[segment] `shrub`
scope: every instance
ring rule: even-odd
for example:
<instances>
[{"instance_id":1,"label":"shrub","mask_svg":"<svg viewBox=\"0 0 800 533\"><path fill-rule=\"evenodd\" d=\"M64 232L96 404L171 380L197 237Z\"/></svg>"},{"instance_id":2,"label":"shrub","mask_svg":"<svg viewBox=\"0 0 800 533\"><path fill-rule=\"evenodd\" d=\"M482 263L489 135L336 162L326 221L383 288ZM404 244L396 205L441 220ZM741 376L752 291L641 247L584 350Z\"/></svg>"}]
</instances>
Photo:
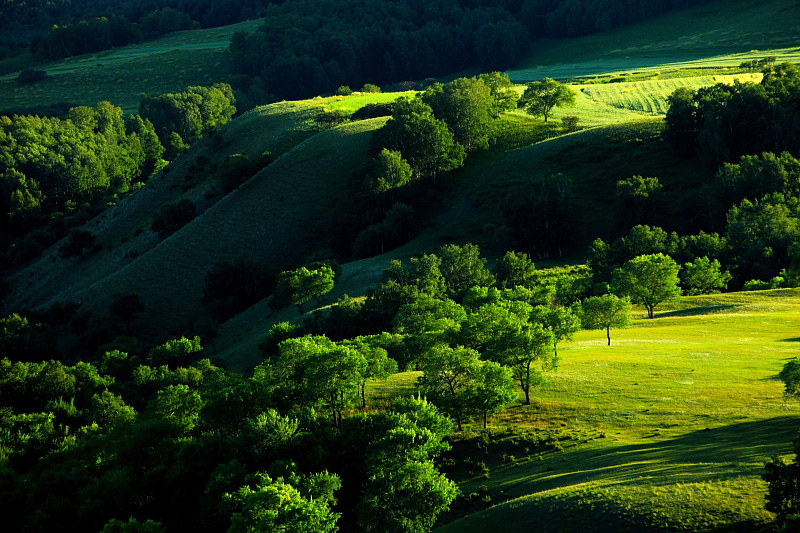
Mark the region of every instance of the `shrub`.
<instances>
[{"instance_id":1,"label":"shrub","mask_svg":"<svg viewBox=\"0 0 800 533\"><path fill-rule=\"evenodd\" d=\"M163 205L159 212L154 215L152 220L151 229L159 234L161 238L167 237L181 228L196 216L196 207L194 203L187 199L182 199L177 202Z\"/></svg>"},{"instance_id":2,"label":"shrub","mask_svg":"<svg viewBox=\"0 0 800 533\"><path fill-rule=\"evenodd\" d=\"M38 69L25 69L17 76L16 81L20 84L28 84L37 82L45 79L49 76L46 71Z\"/></svg>"},{"instance_id":3,"label":"shrub","mask_svg":"<svg viewBox=\"0 0 800 533\"><path fill-rule=\"evenodd\" d=\"M366 93L382 93L381 88L373 84L367 83L361 88L361 92Z\"/></svg>"},{"instance_id":4,"label":"shrub","mask_svg":"<svg viewBox=\"0 0 800 533\"><path fill-rule=\"evenodd\" d=\"M337 88L336 93L337 95L348 96L346 95L351 95L353 92L351 88L348 86L344 85Z\"/></svg>"}]
</instances>

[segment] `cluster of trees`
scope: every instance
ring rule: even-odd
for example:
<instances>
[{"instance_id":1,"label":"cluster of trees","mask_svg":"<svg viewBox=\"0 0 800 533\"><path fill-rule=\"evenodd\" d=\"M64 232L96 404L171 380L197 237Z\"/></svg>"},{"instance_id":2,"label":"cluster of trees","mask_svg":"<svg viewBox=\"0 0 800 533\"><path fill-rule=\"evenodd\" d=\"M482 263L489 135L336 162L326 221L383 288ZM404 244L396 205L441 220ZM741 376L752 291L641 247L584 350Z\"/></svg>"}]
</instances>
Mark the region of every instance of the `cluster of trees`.
<instances>
[{"instance_id":1,"label":"cluster of trees","mask_svg":"<svg viewBox=\"0 0 800 533\"><path fill-rule=\"evenodd\" d=\"M229 84L218 83L209 87L191 86L180 92L174 93L166 93L156 97L151 97L145 94L140 96L139 114L152 123L161 142L167 148L167 155L170 159L204 136L230 120L237 111L235 106L236 100Z\"/></svg>"},{"instance_id":2,"label":"cluster of trees","mask_svg":"<svg viewBox=\"0 0 800 533\"><path fill-rule=\"evenodd\" d=\"M200 28L200 24L188 15L168 7L163 9L153 11L142 17L138 23L134 23L123 15L114 14L108 17L87 18L73 23L62 25L54 25L47 34L32 43L31 50L40 61L51 61L67 57L101 51L138 42L171 32Z\"/></svg>"},{"instance_id":3,"label":"cluster of trees","mask_svg":"<svg viewBox=\"0 0 800 533\"><path fill-rule=\"evenodd\" d=\"M459 78L446 85L435 83L413 98L400 97L389 109L369 109L368 114L391 112L391 118L371 138L371 152L375 157L364 171L354 174L350 184L351 207L341 215L345 222L339 225L337 251L343 256L368 257L391 249L407 241L414 233L414 206L425 190L435 186L437 176L462 167L468 153L488 149L494 131L493 124L502 112L514 109L519 96L505 74L494 72L470 78Z\"/></svg>"},{"instance_id":4,"label":"cluster of trees","mask_svg":"<svg viewBox=\"0 0 800 533\"><path fill-rule=\"evenodd\" d=\"M736 161L740 156L766 152L778 153L785 151L796 154L800 149L800 67L787 63L765 68L763 80L758 84L750 82L742 83L737 81L733 85L721 84L695 90L684 88L677 89L669 98L665 135L678 147L689 152L696 150L711 168L720 168L723 163Z\"/></svg>"},{"instance_id":5,"label":"cluster of trees","mask_svg":"<svg viewBox=\"0 0 800 533\"><path fill-rule=\"evenodd\" d=\"M525 56L533 39L548 36L571 36L611 29L671 9L700 2L696 0L667 0L646 3L630 0L571 0L567 2L545 2L534 0L498 2L463 0L440 0L436 2L351 0L334 3L306 0L268 6L264 26L252 35L238 34L231 40L232 70L235 86L251 101L257 104L277 99L310 97L316 94L331 93L339 86L359 86L365 82L384 84L406 80L419 80L476 65L486 70L507 69Z\"/></svg>"},{"instance_id":6,"label":"cluster of trees","mask_svg":"<svg viewBox=\"0 0 800 533\"><path fill-rule=\"evenodd\" d=\"M177 154L205 134L231 119L236 110L230 85L218 84L211 87L189 87L185 91L152 98L143 94L139 114L123 117L122 110L105 101L93 107L72 107L65 118L29 115L0 116L0 248L4 253L4 266L15 266L36 256L74 228L100 212L109 201L139 186ZM194 206L184 204L165 207L154 219L154 229L165 236L194 217Z\"/></svg>"},{"instance_id":7,"label":"cluster of trees","mask_svg":"<svg viewBox=\"0 0 800 533\"><path fill-rule=\"evenodd\" d=\"M368 375L384 375L395 368L382 350L358 343L334 344L319 336L283 342L280 355L260 365L251 378L221 369L205 359L199 339L178 338L137 354L112 349L93 361L68 365L56 360L14 361L14 346L4 345L0 365L0 493L7 526L13 530L75 528L99 531L159 531L190 528L199 531L257 531L279 529L294 531L335 531L359 526L387 531L428 531L458 493L457 487L436 469L434 459L449 448L443 440L451 431L451 423L423 399L400 400L378 413L354 413L344 401L363 388ZM334 418L316 414L315 408L334 410ZM342 408L353 414L342 418Z\"/></svg>"}]
</instances>

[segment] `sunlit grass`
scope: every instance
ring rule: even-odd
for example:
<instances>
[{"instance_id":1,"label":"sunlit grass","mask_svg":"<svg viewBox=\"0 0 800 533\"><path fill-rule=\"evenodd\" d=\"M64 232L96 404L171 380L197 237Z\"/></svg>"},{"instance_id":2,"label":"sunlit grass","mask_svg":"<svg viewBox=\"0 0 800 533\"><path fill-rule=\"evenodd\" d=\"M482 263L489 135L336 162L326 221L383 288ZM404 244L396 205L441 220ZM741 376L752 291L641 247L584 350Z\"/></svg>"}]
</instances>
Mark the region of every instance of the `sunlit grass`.
<instances>
[{"instance_id":1,"label":"sunlit grass","mask_svg":"<svg viewBox=\"0 0 800 533\"><path fill-rule=\"evenodd\" d=\"M536 390L532 406L515 406L491 420L495 428L557 428L574 436L572 445L564 447L564 452L539 458L519 451L515 465L504 465L494 458L483 458L492 468L490 478L475 478L461 485L466 492L485 484L496 500L509 497L511 501L453 523L441 531L480 531L483 523L503 523L505 531L627 530L692 531L720 528L760 528L773 519L763 508L764 483L760 479L763 463L773 455L787 455L800 425L800 404L782 399L783 386L776 376L786 361L800 354L800 289L689 297L656 311L656 318L649 321L639 309L632 329L612 331L612 345L606 347L603 332L583 331L558 348L563 360L558 371L548 375L548 384Z\"/></svg>"}]
</instances>

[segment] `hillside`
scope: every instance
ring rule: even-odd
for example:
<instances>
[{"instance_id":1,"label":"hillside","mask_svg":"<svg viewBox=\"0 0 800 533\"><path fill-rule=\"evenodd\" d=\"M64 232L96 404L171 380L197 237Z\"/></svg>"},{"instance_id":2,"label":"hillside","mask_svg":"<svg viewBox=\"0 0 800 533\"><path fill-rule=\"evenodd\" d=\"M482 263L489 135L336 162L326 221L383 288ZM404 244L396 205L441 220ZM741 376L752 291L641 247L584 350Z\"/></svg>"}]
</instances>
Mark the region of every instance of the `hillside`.
<instances>
[{"instance_id":1,"label":"hillside","mask_svg":"<svg viewBox=\"0 0 800 533\"><path fill-rule=\"evenodd\" d=\"M800 404L782 399L782 383L775 377L787 359L797 355L797 338L792 334L800 328L800 293L797 289L683 298L680 303L657 312L655 320L638 319L631 329L612 332L612 346L605 346L602 332L579 332L573 342L564 343L562 365L536 393L535 406L511 409L491 422L496 432L526 429L561 433L565 437L563 451L539 452L511 446L507 453L515 456L513 462L491 453L481 459L491 468L489 478L475 477L462 481L462 490L470 492L485 484L493 501L507 501L444 526L437 531L483 531L486 523L503 523L505 531L626 530L669 531L764 531L772 516L763 510L764 483L760 479L764 462L774 455L788 454L800 420Z\"/></svg>"}]
</instances>

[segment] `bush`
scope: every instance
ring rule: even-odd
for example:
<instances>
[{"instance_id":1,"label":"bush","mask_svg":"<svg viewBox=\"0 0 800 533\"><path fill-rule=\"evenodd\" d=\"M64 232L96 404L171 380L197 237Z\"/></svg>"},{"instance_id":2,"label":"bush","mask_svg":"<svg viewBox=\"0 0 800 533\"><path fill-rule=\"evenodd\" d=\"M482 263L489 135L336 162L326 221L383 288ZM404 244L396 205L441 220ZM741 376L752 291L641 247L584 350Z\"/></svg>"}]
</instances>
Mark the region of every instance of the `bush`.
<instances>
[{"instance_id":1,"label":"bush","mask_svg":"<svg viewBox=\"0 0 800 533\"><path fill-rule=\"evenodd\" d=\"M196 207L194 203L187 199L182 199L175 203L166 204L154 215L152 220L151 229L159 234L159 237L164 238L172 234L196 217Z\"/></svg>"},{"instance_id":2,"label":"bush","mask_svg":"<svg viewBox=\"0 0 800 533\"><path fill-rule=\"evenodd\" d=\"M90 232L76 228L71 231L67 240L63 245L59 247L59 254L62 258L66 258L83 255L84 250L91 250L95 248L95 236Z\"/></svg>"},{"instance_id":3,"label":"bush","mask_svg":"<svg viewBox=\"0 0 800 533\"><path fill-rule=\"evenodd\" d=\"M394 102L388 102L386 103L373 103L367 104L357 110L350 116L350 120L356 121L385 116L391 116L395 107Z\"/></svg>"},{"instance_id":4,"label":"bush","mask_svg":"<svg viewBox=\"0 0 800 533\"><path fill-rule=\"evenodd\" d=\"M578 125L579 117L575 116L567 115L569 116L563 116L561 119L564 129L569 132L574 132L579 129Z\"/></svg>"},{"instance_id":5,"label":"bush","mask_svg":"<svg viewBox=\"0 0 800 533\"><path fill-rule=\"evenodd\" d=\"M343 86L338 87L336 93L338 95L347 96L352 94L353 93L352 89L348 86L343 85Z\"/></svg>"},{"instance_id":6,"label":"bush","mask_svg":"<svg viewBox=\"0 0 800 533\"><path fill-rule=\"evenodd\" d=\"M366 93L382 93L381 88L373 84L367 83L361 88L361 92Z\"/></svg>"},{"instance_id":7,"label":"bush","mask_svg":"<svg viewBox=\"0 0 800 533\"><path fill-rule=\"evenodd\" d=\"M28 84L37 82L45 79L49 76L46 71L37 69L25 69L17 76L16 81L20 84Z\"/></svg>"}]
</instances>

